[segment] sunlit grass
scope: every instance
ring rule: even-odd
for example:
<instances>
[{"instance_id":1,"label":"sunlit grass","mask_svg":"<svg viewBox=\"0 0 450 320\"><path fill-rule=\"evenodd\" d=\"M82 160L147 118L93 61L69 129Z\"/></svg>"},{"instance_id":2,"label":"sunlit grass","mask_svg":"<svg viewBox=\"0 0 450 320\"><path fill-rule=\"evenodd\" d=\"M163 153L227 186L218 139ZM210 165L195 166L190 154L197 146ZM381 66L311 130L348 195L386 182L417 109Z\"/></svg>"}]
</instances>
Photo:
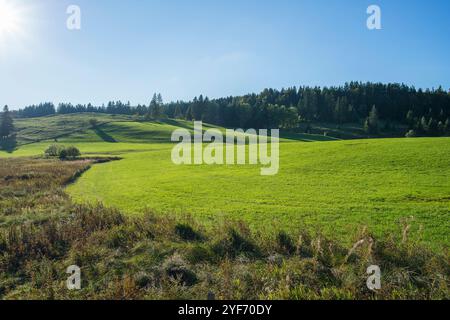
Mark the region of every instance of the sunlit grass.
<instances>
[{"instance_id":1,"label":"sunlit grass","mask_svg":"<svg viewBox=\"0 0 450 320\"><path fill-rule=\"evenodd\" d=\"M211 226L224 217L246 220L252 227L259 230L307 228L314 230L321 229L330 236L345 239L357 228L366 225L378 235L400 230L402 221L407 219L412 221L413 231L421 230L421 237L433 247L449 246L448 238L450 206L450 143L448 138L358 140L309 143L292 140L283 140L280 147L280 173L275 176L264 177L260 175L260 166L175 166L171 160L170 134L175 128L182 127L192 129L192 123L184 122L140 123L127 118L104 116L104 124L95 130L86 125L91 115L74 115L63 118L51 117L41 122L41 127L48 128L34 137L49 137L63 120L78 132L58 138L58 143L77 146L85 156L106 155L121 156L121 161L97 165L83 175L79 181L68 188L69 194L78 202L102 202L109 206L117 207L132 215L140 215L149 208L163 215L167 213L192 214ZM12 154L0 153L0 157L6 156L10 157L40 155L54 140L49 140L22 146ZM317 136L298 137L303 140L319 140Z\"/></svg>"}]
</instances>

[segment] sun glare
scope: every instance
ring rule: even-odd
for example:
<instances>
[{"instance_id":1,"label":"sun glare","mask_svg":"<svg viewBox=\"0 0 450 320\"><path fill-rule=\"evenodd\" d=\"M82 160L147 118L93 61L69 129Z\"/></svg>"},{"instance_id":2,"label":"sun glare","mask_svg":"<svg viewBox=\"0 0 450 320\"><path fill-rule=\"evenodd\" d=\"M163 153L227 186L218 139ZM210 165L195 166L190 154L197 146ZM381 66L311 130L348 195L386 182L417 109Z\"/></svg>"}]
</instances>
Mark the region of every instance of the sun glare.
<instances>
[{"instance_id":1,"label":"sun glare","mask_svg":"<svg viewBox=\"0 0 450 320\"><path fill-rule=\"evenodd\" d=\"M20 7L14 2L10 0L0 0L0 39L7 37L14 37L18 35L18 34L22 32L23 16Z\"/></svg>"}]
</instances>

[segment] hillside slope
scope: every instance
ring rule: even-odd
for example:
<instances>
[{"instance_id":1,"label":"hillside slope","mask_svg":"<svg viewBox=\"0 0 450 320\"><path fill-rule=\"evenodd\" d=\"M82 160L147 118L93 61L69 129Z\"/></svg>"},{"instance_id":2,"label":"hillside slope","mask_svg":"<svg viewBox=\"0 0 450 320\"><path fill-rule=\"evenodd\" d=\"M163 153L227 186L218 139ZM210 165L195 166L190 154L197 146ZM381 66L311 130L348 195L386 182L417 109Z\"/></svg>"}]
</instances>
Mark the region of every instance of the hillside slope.
<instances>
[{"instance_id":1,"label":"hillside slope","mask_svg":"<svg viewBox=\"0 0 450 320\"><path fill-rule=\"evenodd\" d=\"M170 158L173 145L169 143L172 131L178 128L192 129L193 124L185 121L137 122L131 118L106 115L96 116L99 124L93 128L89 122L93 115L86 114L43 118L19 121L19 141L39 141L20 145L14 153L0 152L0 157L9 157L41 155L48 145L55 142L77 146L85 156L102 155L120 156L124 160L95 166L66 190L78 202L101 202L121 209L129 214L139 215L150 209L160 213L192 214L211 225L225 218L243 219L256 229L269 231L277 227L292 230L306 228L313 230L321 229L329 235L349 240L347 235L359 227L367 226L378 235L399 231L404 223L411 223L417 238L422 238L433 247L448 246L450 203L450 143L448 138L395 139L358 140L305 143L309 141L334 140L320 135L285 135L280 146L280 173L272 177L261 177L259 166L175 166Z\"/></svg>"}]
</instances>

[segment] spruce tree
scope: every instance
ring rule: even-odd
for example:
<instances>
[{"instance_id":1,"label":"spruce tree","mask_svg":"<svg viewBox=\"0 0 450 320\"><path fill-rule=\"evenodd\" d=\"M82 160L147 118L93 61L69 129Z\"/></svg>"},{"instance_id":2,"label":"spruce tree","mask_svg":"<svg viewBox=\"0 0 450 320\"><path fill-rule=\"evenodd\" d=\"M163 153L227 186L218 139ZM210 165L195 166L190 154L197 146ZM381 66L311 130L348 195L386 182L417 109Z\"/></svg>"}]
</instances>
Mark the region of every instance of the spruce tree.
<instances>
[{"instance_id":1,"label":"spruce tree","mask_svg":"<svg viewBox=\"0 0 450 320\"><path fill-rule=\"evenodd\" d=\"M11 114L7 105L3 108L3 113L1 117L0 126L0 138L6 138L10 136L14 133L15 128L14 127L13 120Z\"/></svg>"},{"instance_id":2,"label":"spruce tree","mask_svg":"<svg viewBox=\"0 0 450 320\"><path fill-rule=\"evenodd\" d=\"M161 94L159 92L156 98L157 103L160 107L161 106L163 105L163 99Z\"/></svg>"}]
</instances>

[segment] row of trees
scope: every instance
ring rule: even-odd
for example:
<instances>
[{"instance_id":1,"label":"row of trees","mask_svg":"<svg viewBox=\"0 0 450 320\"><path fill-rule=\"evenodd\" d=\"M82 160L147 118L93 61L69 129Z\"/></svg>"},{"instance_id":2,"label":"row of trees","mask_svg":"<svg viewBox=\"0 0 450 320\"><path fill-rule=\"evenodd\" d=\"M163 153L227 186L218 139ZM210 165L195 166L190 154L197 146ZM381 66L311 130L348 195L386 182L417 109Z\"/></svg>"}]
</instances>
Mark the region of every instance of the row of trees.
<instances>
[{"instance_id":1,"label":"row of trees","mask_svg":"<svg viewBox=\"0 0 450 320\"><path fill-rule=\"evenodd\" d=\"M408 112L407 120L408 118L408 125L409 127L408 136L419 136L423 135L428 136L441 136L445 135L450 134L450 120L448 117L445 121L439 120L439 121L430 116L429 118L424 116L419 119L414 117Z\"/></svg>"},{"instance_id":2,"label":"row of trees","mask_svg":"<svg viewBox=\"0 0 450 320\"><path fill-rule=\"evenodd\" d=\"M124 103L121 101L109 101L106 106L104 105L98 107L94 106L90 103L86 105L80 104L74 105L70 103L60 103L56 108L53 103L49 102L28 106L14 113L16 117L26 118L47 116L57 114L93 113L117 114L122 115L135 115L135 114L144 116L157 117L164 115L164 109L163 100L161 94L157 94L155 93L148 107L144 105L139 105L135 107L131 106L130 102Z\"/></svg>"},{"instance_id":3,"label":"row of trees","mask_svg":"<svg viewBox=\"0 0 450 320\"><path fill-rule=\"evenodd\" d=\"M166 106L166 112L169 117L200 120L228 127L264 127L296 128L300 122L323 122L341 125L345 123L362 123L368 134L378 134L381 130L391 128L393 123L408 126L410 130L415 130L417 135L439 135L450 134L448 124L450 116L450 92L446 92L441 88L434 90L417 90L413 87L399 84L382 84L351 82L342 87L318 88L304 87L298 88L294 87L280 90L267 89L257 95L253 94L237 97L232 97L210 100L201 96L188 103L182 102L171 103ZM424 117L428 124L417 127L416 123L423 123Z\"/></svg>"},{"instance_id":4,"label":"row of trees","mask_svg":"<svg viewBox=\"0 0 450 320\"><path fill-rule=\"evenodd\" d=\"M267 89L258 94L252 94L236 97L229 97L211 100L201 95L188 102L180 101L164 104L160 94L154 94L149 105L132 106L121 101L111 102L104 106L60 104L57 108L47 103L26 108L18 112L17 116L38 116L57 113L61 114L85 112L94 112L114 114L139 115L152 119L164 117L203 121L227 127L258 128L296 128L300 122L322 122L338 124L351 123L359 123L364 124L368 133L376 133L379 129L379 122L404 124L409 126L411 130L417 130L417 134L430 134L421 123L422 129L417 127L424 117L430 128L440 127L443 131L450 116L450 94L441 88L430 90L417 89L401 84L390 84L351 82L339 87L293 87L281 90Z\"/></svg>"}]
</instances>

